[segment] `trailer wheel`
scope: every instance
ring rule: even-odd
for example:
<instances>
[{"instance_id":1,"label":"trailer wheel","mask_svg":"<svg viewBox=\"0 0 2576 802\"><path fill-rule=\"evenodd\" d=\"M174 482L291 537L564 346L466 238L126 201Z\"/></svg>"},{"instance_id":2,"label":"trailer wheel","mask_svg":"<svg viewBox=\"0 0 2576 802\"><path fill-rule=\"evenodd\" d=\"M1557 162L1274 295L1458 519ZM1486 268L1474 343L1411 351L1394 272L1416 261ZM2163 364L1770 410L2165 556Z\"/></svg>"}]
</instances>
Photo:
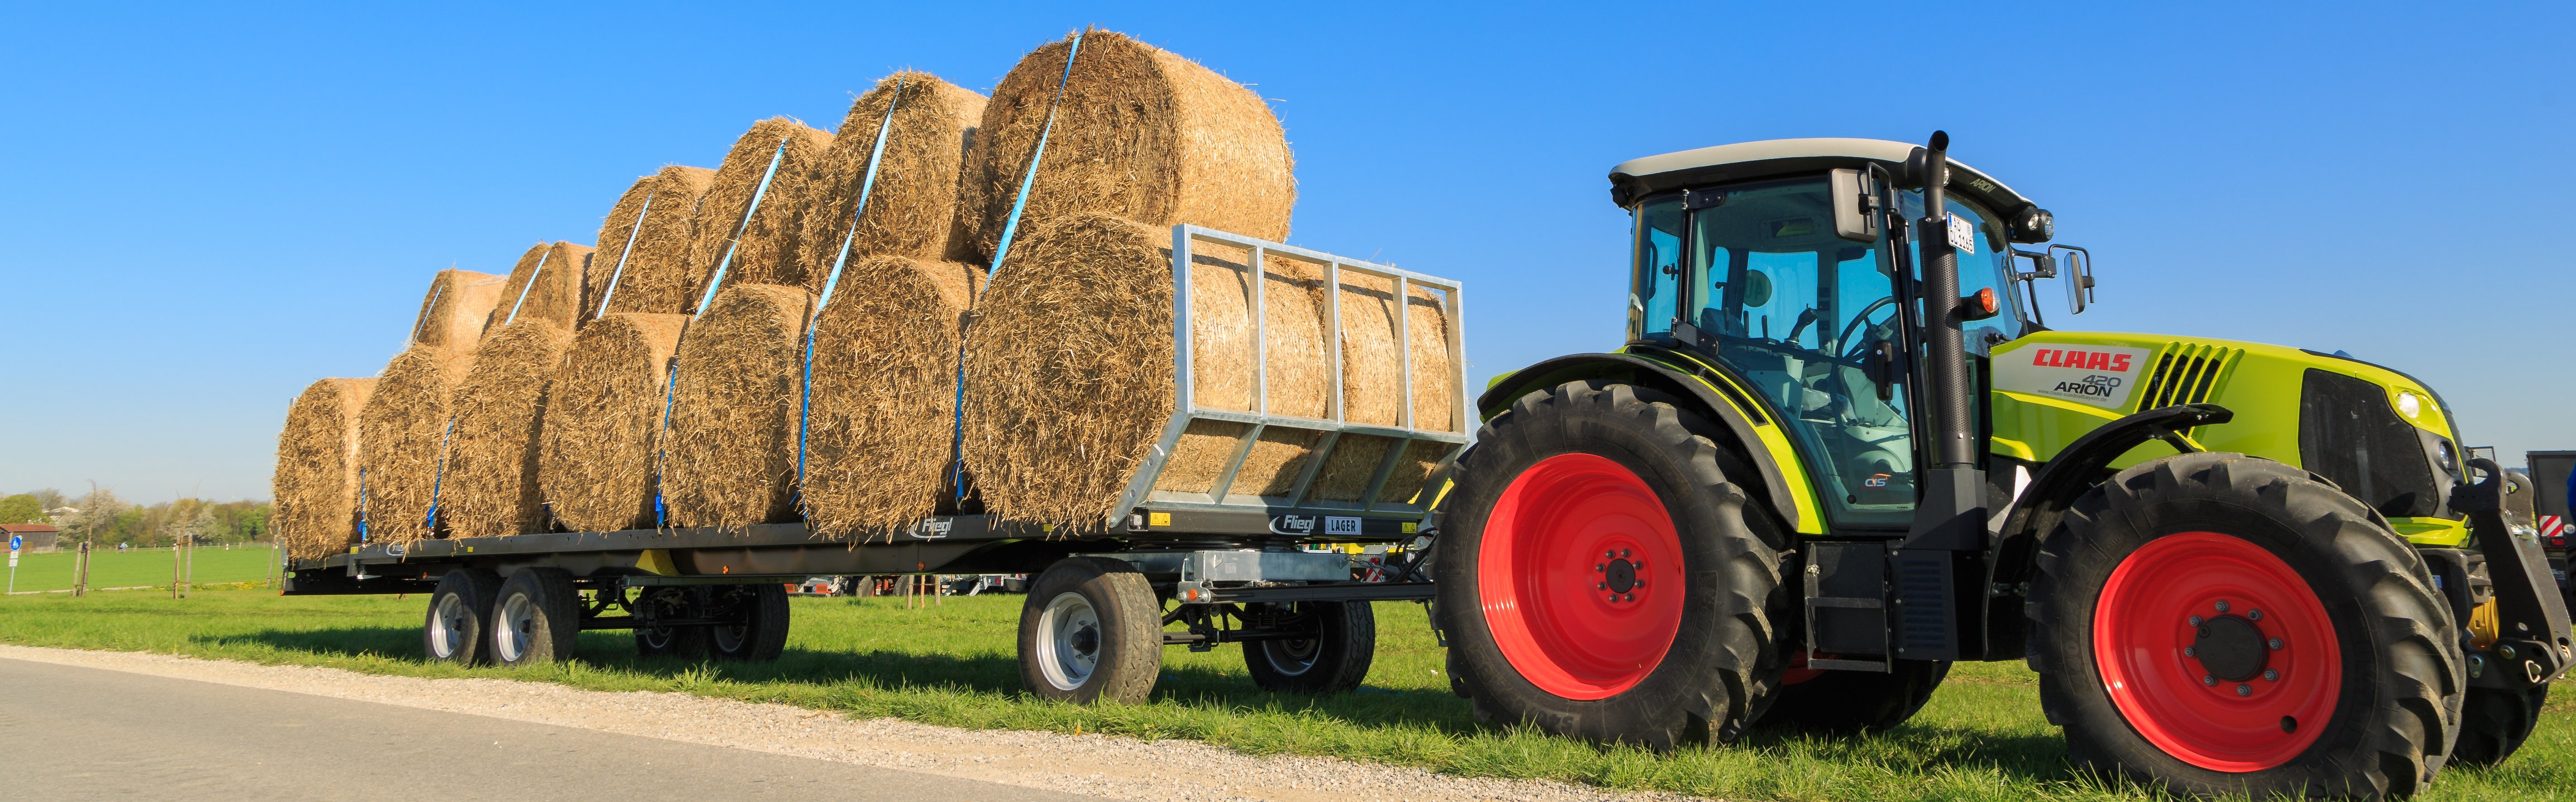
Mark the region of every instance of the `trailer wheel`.
<instances>
[{"instance_id":1,"label":"trailer wheel","mask_svg":"<svg viewBox=\"0 0 2576 802\"><path fill-rule=\"evenodd\" d=\"M757 584L719 586L711 592L707 607L712 617L733 618L737 623L711 625L705 628L707 653L716 659L743 662L767 662L780 658L788 635L791 613L784 584L761 583Z\"/></svg>"},{"instance_id":2,"label":"trailer wheel","mask_svg":"<svg viewBox=\"0 0 2576 802\"><path fill-rule=\"evenodd\" d=\"M512 575L501 586L493 611L490 642L492 649L491 658L497 664L514 668L544 663L571 660L579 627L581 604L570 574L558 568L527 568Z\"/></svg>"},{"instance_id":3,"label":"trailer wheel","mask_svg":"<svg viewBox=\"0 0 2576 802\"><path fill-rule=\"evenodd\" d=\"M1325 694L1355 690L1365 678L1373 661L1375 641L1374 613L1370 603L1355 601L1257 605L1268 609L1252 613L1305 620L1313 628L1314 636L1306 639L1249 641L1242 644L1247 669L1256 685L1266 691L1292 693Z\"/></svg>"},{"instance_id":4,"label":"trailer wheel","mask_svg":"<svg viewBox=\"0 0 2576 802\"><path fill-rule=\"evenodd\" d=\"M430 600L424 626L424 652L428 660L468 666L490 663L491 655L486 643L485 628L490 621L501 581L497 575L487 569L467 568L450 572L441 578Z\"/></svg>"},{"instance_id":5,"label":"trailer wheel","mask_svg":"<svg viewBox=\"0 0 2576 802\"><path fill-rule=\"evenodd\" d=\"M1093 557L1068 557L1050 566L1032 585L1023 606L1018 633L1018 656L1024 684L1038 697L1086 704L1095 702L1142 703L1148 698L1161 669L1162 627L1159 602L1143 574L1124 561Z\"/></svg>"},{"instance_id":6,"label":"trailer wheel","mask_svg":"<svg viewBox=\"0 0 2576 802\"><path fill-rule=\"evenodd\" d=\"M1837 670L1816 672L1812 679L1786 685L1773 694L1771 703L1758 722L1762 726L1844 735L1892 728L1915 716L1945 678L1952 664L1947 661L1897 660L1891 673Z\"/></svg>"},{"instance_id":7,"label":"trailer wheel","mask_svg":"<svg viewBox=\"0 0 2576 802\"><path fill-rule=\"evenodd\" d=\"M705 659L708 655L709 628L704 626L673 626L645 627L639 626L632 631L639 656L645 658L664 658L690 662ZM657 617L668 618L695 617L702 610L690 588L677 587L641 588L635 601L639 608L650 604Z\"/></svg>"},{"instance_id":8,"label":"trailer wheel","mask_svg":"<svg viewBox=\"0 0 2576 802\"><path fill-rule=\"evenodd\" d=\"M1738 482L1753 474L1705 420L1670 395L1626 384L1584 380L1525 395L1486 425L1460 466L1436 560L1438 604L1458 675L1480 716L1598 742L1639 743L1662 752L1687 741L1732 742L1756 718L1784 669L1780 630L1772 622L1785 612L1779 565L1786 534Z\"/></svg>"},{"instance_id":9,"label":"trailer wheel","mask_svg":"<svg viewBox=\"0 0 2576 802\"><path fill-rule=\"evenodd\" d=\"M2440 769L2458 732L2465 679L2457 628L2421 557L2370 508L2302 469L2239 454L2193 453L2159 459L2126 470L2082 496L2042 544L2031 600L2031 667L2041 674L2041 699L2049 719L2064 728L2072 757L2084 765L2195 795L2403 797L2421 788Z\"/></svg>"},{"instance_id":10,"label":"trailer wheel","mask_svg":"<svg viewBox=\"0 0 2576 802\"><path fill-rule=\"evenodd\" d=\"M2490 765L2500 762L2517 751L2534 729L2547 696L2548 685L2541 685L2522 691L2488 688L2472 688L2467 692L2461 733L2452 755L2451 762L2473 765Z\"/></svg>"}]
</instances>

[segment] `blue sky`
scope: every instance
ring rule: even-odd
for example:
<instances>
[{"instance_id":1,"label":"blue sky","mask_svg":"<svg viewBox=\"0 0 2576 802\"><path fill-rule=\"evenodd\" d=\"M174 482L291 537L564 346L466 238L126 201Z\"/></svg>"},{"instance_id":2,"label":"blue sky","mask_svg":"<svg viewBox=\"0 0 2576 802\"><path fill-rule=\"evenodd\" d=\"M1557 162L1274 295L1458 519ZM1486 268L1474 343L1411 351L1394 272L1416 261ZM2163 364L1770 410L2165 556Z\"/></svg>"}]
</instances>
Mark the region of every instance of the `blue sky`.
<instances>
[{"instance_id":1,"label":"blue sky","mask_svg":"<svg viewBox=\"0 0 2576 802\"><path fill-rule=\"evenodd\" d=\"M1624 158L1776 136L1861 136L1916 141L1937 127L1954 135L1953 153L2056 211L2061 240L2093 248L2101 275L2101 305L2061 327L2201 334L2348 352L2414 373L2446 394L2472 443L2523 450L2576 447L2565 317L2576 296L2564 221L2575 52L2561 37L2576 19L2564 3L2464 10L2416 5L2155 4L2152 8L1747 3L1425 8L1389 4L1015 5L815 4L239 8L26 4L0 14L0 287L0 337L16 378L0 395L0 492L101 483L132 499L266 497L276 430L291 397L316 377L374 375L400 346L430 272L450 265L498 273L535 240L587 240L632 178L671 163L711 166L751 121L784 113L830 128L855 92L901 66L987 89L1029 48L1084 24L1101 24L1201 61L1271 97L1296 151L1301 194L1291 242L1467 281L1469 356L1476 379L1555 354L1615 347L1620 336L1625 216L1608 203L1604 173Z\"/></svg>"}]
</instances>

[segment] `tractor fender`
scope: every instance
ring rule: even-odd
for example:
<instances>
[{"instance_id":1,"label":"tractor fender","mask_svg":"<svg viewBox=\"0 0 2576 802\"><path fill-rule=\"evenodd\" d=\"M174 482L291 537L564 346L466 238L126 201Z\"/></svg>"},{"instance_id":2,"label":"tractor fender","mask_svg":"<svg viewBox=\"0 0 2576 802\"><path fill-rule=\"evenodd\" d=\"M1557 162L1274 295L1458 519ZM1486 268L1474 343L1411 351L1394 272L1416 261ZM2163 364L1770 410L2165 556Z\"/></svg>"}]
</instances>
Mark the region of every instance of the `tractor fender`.
<instances>
[{"instance_id":1,"label":"tractor fender","mask_svg":"<svg viewBox=\"0 0 2576 802\"><path fill-rule=\"evenodd\" d=\"M2027 580L2037 538L2046 534L2079 497L2112 474L2108 466L2121 455L2151 440L2163 439L2176 444L2179 450L2196 450L2184 444L2178 433L2197 426L2227 423L2234 413L2216 404L2198 403L2146 410L2111 421L2077 438L2041 468L2020 497L2013 500L2010 513L1995 538L1994 580L2002 584Z\"/></svg>"},{"instance_id":2,"label":"tractor fender","mask_svg":"<svg viewBox=\"0 0 2576 802\"><path fill-rule=\"evenodd\" d=\"M1777 425L1751 398L1742 398L1731 383L1710 368L1679 357L1669 362L1628 353L1590 353L1564 356L1543 361L1497 379L1478 400L1478 410L1488 420L1504 412L1521 396L1568 382L1590 379L1618 380L1658 389L1673 395L1697 401L1700 412L1719 421L1733 436L1738 450L1760 475L1760 489L1772 508L1793 532L1802 525L1796 498L1773 454L1763 444L1754 427Z\"/></svg>"}]
</instances>

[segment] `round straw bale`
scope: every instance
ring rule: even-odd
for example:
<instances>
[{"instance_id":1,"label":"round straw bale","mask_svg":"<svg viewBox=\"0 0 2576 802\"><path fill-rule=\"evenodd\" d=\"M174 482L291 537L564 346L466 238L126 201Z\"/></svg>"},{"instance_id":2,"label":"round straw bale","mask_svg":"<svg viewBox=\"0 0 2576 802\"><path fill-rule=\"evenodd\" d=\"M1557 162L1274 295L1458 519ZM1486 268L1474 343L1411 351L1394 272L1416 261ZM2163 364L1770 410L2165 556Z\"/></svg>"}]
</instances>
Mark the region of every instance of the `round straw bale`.
<instances>
[{"instance_id":1,"label":"round straw bale","mask_svg":"<svg viewBox=\"0 0 2576 802\"><path fill-rule=\"evenodd\" d=\"M663 456L663 492L673 525L738 529L754 524L792 521L797 419L802 385L805 328L813 297L795 286L726 283L707 312L694 322L680 344L669 431L669 446Z\"/></svg>"},{"instance_id":2,"label":"round straw bale","mask_svg":"<svg viewBox=\"0 0 2576 802\"><path fill-rule=\"evenodd\" d=\"M1171 271L1168 232L1112 216L1096 214L1057 219L1032 231L1015 249L1020 253L979 299L968 342L965 458L989 511L1008 519L1089 528L1099 524L1153 446L1174 409ZM1204 408L1252 410L1254 349L1249 318L1249 271L1239 258L1211 249L1190 265L1193 404ZM1274 315L1270 333L1274 412L1322 416L1319 391L1282 389L1289 384L1319 385L1323 376L1316 285L1286 261L1264 266L1265 305Z\"/></svg>"},{"instance_id":3,"label":"round straw bale","mask_svg":"<svg viewBox=\"0 0 2576 802\"><path fill-rule=\"evenodd\" d=\"M498 333L503 326L521 320L541 320L569 330L584 316L580 303L585 269L593 251L591 247L563 241L537 244L524 253L509 276L486 325L486 333Z\"/></svg>"},{"instance_id":4,"label":"round straw bale","mask_svg":"<svg viewBox=\"0 0 2576 802\"><path fill-rule=\"evenodd\" d=\"M454 393L455 427L449 438L449 457L440 494L441 517L454 537L484 537L548 531L550 525L537 479L545 384L559 369L573 337L572 329L553 320L534 317L523 311L519 321L501 326L483 341L468 376Z\"/></svg>"},{"instance_id":5,"label":"round straw bale","mask_svg":"<svg viewBox=\"0 0 2576 802\"><path fill-rule=\"evenodd\" d=\"M731 254L724 283L773 284L807 287L818 292L828 264L817 270L804 263L798 244L802 210L795 200L813 195L808 185L819 179L818 172L833 136L782 116L757 123L736 141L702 197L693 221L688 263L692 290L686 301L692 313L715 269ZM771 177L765 194L759 190L765 175ZM777 167L773 176L769 169L775 156Z\"/></svg>"},{"instance_id":6,"label":"round straw bale","mask_svg":"<svg viewBox=\"0 0 2576 802\"><path fill-rule=\"evenodd\" d=\"M810 530L839 538L890 530L935 513L949 466L961 321L983 276L971 265L879 255L850 263L816 325L801 497Z\"/></svg>"},{"instance_id":7,"label":"round straw bale","mask_svg":"<svg viewBox=\"0 0 2576 802\"><path fill-rule=\"evenodd\" d=\"M1295 192L1292 159L1280 125L1260 96L1198 64L1114 32L1092 31L1082 38L1024 214L1023 233L1044 220L1085 212L1112 213L1151 227L1190 223L1274 241L1286 239ZM960 219L979 261L989 261L1049 115L1072 43L1070 37L1038 47L1005 76L987 104L961 186Z\"/></svg>"},{"instance_id":8,"label":"round straw bale","mask_svg":"<svg viewBox=\"0 0 2576 802\"><path fill-rule=\"evenodd\" d=\"M668 166L653 175L639 178L613 207L598 236L593 270L586 272L583 308L595 316L604 305L609 312L694 313L695 298L688 292L693 283L687 265L691 228L699 200L713 182L715 171L699 167Z\"/></svg>"},{"instance_id":9,"label":"round straw bale","mask_svg":"<svg viewBox=\"0 0 2576 802\"><path fill-rule=\"evenodd\" d=\"M544 498L558 522L575 531L617 531L655 527L655 440L665 414L669 364L688 319L684 314L611 313L581 328L545 392L540 433L538 480Z\"/></svg>"},{"instance_id":10,"label":"round straw bale","mask_svg":"<svg viewBox=\"0 0 2576 802\"><path fill-rule=\"evenodd\" d=\"M438 535L428 516L441 485L441 470L449 442L452 394L472 370L474 351L414 347L394 357L381 374L361 413L361 465L364 472L368 534L371 541L407 543Z\"/></svg>"},{"instance_id":11,"label":"round straw bale","mask_svg":"<svg viewBox=\"0 0 2576 802\"><path fill-rule=\"evenodd\" d=\"M279 439L273 485L272 530L294 559L315 559L340 550L354 539L357 524L359 432L362 410L377 380L371 378L330 378L312 383L291 405Z\"/></svg>"},{"instance_id":12,"label":"round straw bale","mask_svg":"<svg viewBox=\"0 0 2576 802\"><path fill-rule=\"evenodd\" d=\"M856 99L823 158L820 180L809 184L801 241L803 263L826 275L848 242L851 262L868 255L890 255L932 260L965 258L963 244L955 241L957 186L964 150L983 114L985 96L953 85L925 72L903 71L887 77ZM872 188L867 189L868 207L854 232L852 222L881 127L886 129L883 155ZM885 125L890 102L895 111L891 126Z\"/></svg>"},{"instance_id":13,"label":"round straw bale","mask_svg":"<svg viewBox=\"0 0 2576 802\"><path fill-rule=\"evenodd\" d=\"M480 339L491 311L498 301L503 287L503 277L478 272L450 269L437 272L424 300L409 341L411 345L454 350L471 350Z\"/></svg>"}]
</instances>

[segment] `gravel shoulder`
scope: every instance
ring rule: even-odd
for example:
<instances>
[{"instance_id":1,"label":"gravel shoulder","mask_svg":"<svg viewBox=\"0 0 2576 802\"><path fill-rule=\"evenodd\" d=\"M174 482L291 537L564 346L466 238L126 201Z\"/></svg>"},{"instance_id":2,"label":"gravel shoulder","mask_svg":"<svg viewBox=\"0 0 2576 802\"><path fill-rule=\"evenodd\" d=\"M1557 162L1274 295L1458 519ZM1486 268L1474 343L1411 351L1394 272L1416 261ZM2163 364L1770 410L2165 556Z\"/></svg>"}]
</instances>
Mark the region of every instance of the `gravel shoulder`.
<instances>
[{"instance_id":1,"label":"gravel shoulder","mask_svg":"<svg viewBox=\"0 0 2576 802\"><path fill-rule=\"evenodd\" d=\"M1407 800L1415 802L1614 800L1683 800L1691 797L1642 793L1618 793L1552 781L1449 777L1422 770L1322 757L1252 757L1192 741L1146 741L1124 737L941 727L886 718L860 719L780 704L757 704L672 693L587 691L552 684L493 679L432 679L362 674L335 669L210 660L146 653L70 650L0 644L0 658L111 670L424 709L786 755L1116 799L1197 802L1216 800Z\"/></svg>"}]
</instances>

